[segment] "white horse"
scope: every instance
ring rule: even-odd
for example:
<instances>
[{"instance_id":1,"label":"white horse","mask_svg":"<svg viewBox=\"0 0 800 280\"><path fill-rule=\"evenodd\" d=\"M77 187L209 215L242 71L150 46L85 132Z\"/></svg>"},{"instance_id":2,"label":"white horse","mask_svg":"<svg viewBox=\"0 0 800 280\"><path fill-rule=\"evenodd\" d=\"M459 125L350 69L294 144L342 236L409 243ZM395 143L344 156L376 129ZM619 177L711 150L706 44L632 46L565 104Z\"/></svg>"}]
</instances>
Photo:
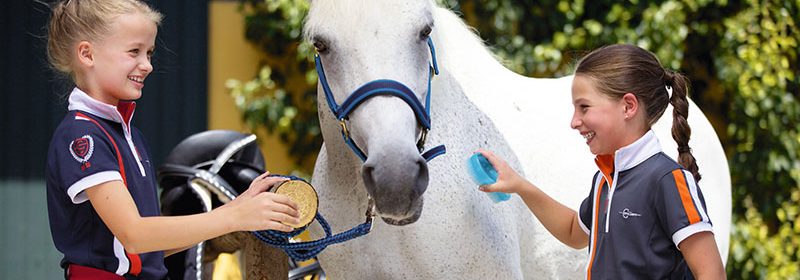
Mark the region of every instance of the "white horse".
<instances>
[{"instance_id":1,"label":"white horse","mask_svg":"<svg viewBox=\"0 0 800 280\"><path fill-rule=\"evenodd\" d=\"M364 162L343 142L340 123L330 110L321 85L318 90L319 114L324 143L317 160L312 181L320 195L320 212L327 218L336 233L363 222L369 196L374 199L378 213L385 223L376 222L368 235L329 247L318 257L326 272L332 279L440 279L449 278L486 279L576 279L585 274L587 250L574 250L560 243L545 230L518 197L495 204L471 181L465 167L466 158L479 148L489 149L506 159L510 165L559 201L576 209L588 194L592 176L597 169L581 136L569 127L572 111L570 88L572 78L537 79L520 76L502 66L456 14L429 1L313 0L305 27L306 36L318 50L335 103L341 103L359 86L377 79L391 79L405 84L424 105L432 56L427 41L428 35L433 40L440 73L431 83L430 117L432 124L426 146L446 144L447 153L426 163L415 146L422 132L411 106L394 96L378 96L367 99L351 113L345 123L352 140L367 156ZM730 181L726 159L716 134L700 110L691 102L689 120L693 133L690 143L703 176L702 186L722 258L726 260L731 210ZM672 107L654 127L667 155L676 156L676 145L669 134Z\"/></svg>"}]
</instances>

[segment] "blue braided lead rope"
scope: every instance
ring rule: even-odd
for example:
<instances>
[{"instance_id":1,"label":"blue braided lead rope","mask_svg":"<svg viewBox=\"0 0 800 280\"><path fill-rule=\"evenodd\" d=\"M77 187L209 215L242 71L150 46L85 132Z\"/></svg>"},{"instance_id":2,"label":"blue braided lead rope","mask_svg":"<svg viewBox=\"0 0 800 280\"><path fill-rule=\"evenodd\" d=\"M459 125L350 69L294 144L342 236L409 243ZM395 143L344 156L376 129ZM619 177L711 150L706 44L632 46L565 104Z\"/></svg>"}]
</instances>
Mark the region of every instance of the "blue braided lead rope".
<instances>
[{"instance_id":1,"label":"blue braided lead rope","mask_svg":"<svg viewBox=\"0 0 800 280\"><path fill-rule=\"evenodd\" d=\"M264 231L256 231L252 232L255 236L263 242L275 247L282 249L291 258L296 261L304 261L315 257L329 245L340 243L365 235L370 232L371 226L371 222L366 222L346 231L335 235L331 235L330 227L325 219L318 213L314 218L319 222L326 234L325 238L313 241L301 242L289 242L290 238L294 237L306 229L302 228L288 233L270 230Z\"/></svg>"},{"instance_id":2,"label":"blue braided lead rope","mask_svg":"<svg viewBox=\"0 0 800 280\"><path fill-rule=\"evenodd\" d=\"M291 258L296 261L302 261L314 258L329 245L337 244L365 235L370 232L372 225L372 220L368 218L365 223L360 224L349 230L333 235L328 223L318 211L315 217L325 233L325 237L317 240L304 242L291 242L290 239L302 233L307 227L303 227L290 232L284 232L272 230L256 231L251 232L260 240L271 246L281 249ZM271 176L277 176L289 178L293 180L299 180L306 181L301 178L289 175L268 175Z\"/></svg>"}]
</instances>

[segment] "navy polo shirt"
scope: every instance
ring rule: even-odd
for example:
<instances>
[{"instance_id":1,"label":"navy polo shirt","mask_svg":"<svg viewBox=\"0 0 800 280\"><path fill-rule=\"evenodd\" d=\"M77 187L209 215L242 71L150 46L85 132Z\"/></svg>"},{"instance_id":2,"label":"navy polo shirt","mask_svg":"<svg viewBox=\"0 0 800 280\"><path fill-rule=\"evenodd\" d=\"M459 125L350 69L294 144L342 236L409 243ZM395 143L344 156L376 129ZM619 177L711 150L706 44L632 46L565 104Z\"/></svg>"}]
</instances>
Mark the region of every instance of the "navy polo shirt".
<instances>
[{"instance_id":1,"label":"navy polo shirt","mask_svg":"<svg viewBox=\"0 0 800 280\"><path fill-rule=\"evenodd\" d=\"M591 194L582 202L579 212L582 229L589 235L589 249L587 279L694 279L678 247L681 241L695 233L712 230L711 222L707 214L704 198L692 175L663 152L653 131L649 131L639 140L619 150L613 155L597 156L596 161L600 170L595 174Z\"/></svg>"},{"instance_id":2,"label":"navy polo shirt","mask_svg":"<svg viewBox=\"0 0 800 280\"><path fill-rule=\"evenodd\" d=\"M125 184L133 199L141 216L160 216L156 191L155 174L141 133L130 125L135 107L134 102L120 102L117 107L97 101L76 87L69 96L69 111L54 133L48 151L46 174L48 209L51 233L56 248L65 255L60 266L74 264L101 269L129 278L152 279L163 279L166 274L162 251L135 255L126 252L120 241L114 236L94 210L85 192L89 188L111 181L121 181Z\"/></svg>"}]
</instances>

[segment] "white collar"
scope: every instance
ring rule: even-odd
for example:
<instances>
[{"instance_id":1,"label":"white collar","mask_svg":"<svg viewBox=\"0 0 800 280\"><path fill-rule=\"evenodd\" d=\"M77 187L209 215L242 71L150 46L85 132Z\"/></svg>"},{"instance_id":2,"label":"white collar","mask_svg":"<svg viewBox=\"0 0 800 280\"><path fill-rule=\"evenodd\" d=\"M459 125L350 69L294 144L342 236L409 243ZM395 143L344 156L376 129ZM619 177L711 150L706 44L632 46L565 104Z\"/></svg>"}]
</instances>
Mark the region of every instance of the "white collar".
<instances>
[{"instance_id":1,"label":"white collar","mask_svg":"<svg viewBox=\"0 0 800 280\"><path fill-rule=\"evenodd\" d=\"M129 127L131 121L135 110L135 102L129 101L120 101L118 106L110 105L99 101L93 98L83 91L76 87L72 91L69 97L68 111L77 110L84 111L105 119L124 124ZM123 113L128 113L124 115L128 118L123 118Z\"/></svg>"},{"instance_id":2,"label":"white collar","mask_svg":"<svg viewBox=\"0 0 800 280\"><path fill-rule=\"evenodd\" d=\"M662 151L661 146L653 130L649 130L646 134L631 144L621 148L615 152L614 163L615 170L619 172L630 169L638 165L652 156Z\"/></svg>"}]
</instances>

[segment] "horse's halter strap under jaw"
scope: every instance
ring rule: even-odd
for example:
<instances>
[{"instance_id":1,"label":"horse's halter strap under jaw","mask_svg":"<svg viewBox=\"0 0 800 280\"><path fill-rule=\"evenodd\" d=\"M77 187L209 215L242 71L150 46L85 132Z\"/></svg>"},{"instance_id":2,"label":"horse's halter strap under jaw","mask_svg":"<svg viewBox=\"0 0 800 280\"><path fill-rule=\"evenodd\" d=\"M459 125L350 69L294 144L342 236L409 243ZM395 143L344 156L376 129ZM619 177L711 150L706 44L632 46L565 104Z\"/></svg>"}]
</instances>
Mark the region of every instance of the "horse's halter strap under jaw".
<instances>
[{"instance_id":1,"label":"horse's halter strap under jaw","mask_svg":"<svg viewBox=\"0 0 800 280\"><path fill-rule=\"evenodd\" d=\"M423 106L412 90L398 81L385 79L374 80L361 86L352 93L341 105L337 105L332 92L326 78L324 69L319 54L315 55L316 70L325 95L328 106L340 124L342 136L345 142L362 161L366 161L367 155L356 144L351 137L347 125L348 115L367 99L379 95L391 95L399 98L408 104L416 115L417 121L422 128L422 132L417 144L417 148L424 158L428 161L446 152L444 145L437 146L423 153L427 134L431 127L430 111L431 83L433 76L439 74L433 42L429 37L427 41L431 53L432 63L429 68L429 73L427 91Z\"/></svg>"}]
</instances>

